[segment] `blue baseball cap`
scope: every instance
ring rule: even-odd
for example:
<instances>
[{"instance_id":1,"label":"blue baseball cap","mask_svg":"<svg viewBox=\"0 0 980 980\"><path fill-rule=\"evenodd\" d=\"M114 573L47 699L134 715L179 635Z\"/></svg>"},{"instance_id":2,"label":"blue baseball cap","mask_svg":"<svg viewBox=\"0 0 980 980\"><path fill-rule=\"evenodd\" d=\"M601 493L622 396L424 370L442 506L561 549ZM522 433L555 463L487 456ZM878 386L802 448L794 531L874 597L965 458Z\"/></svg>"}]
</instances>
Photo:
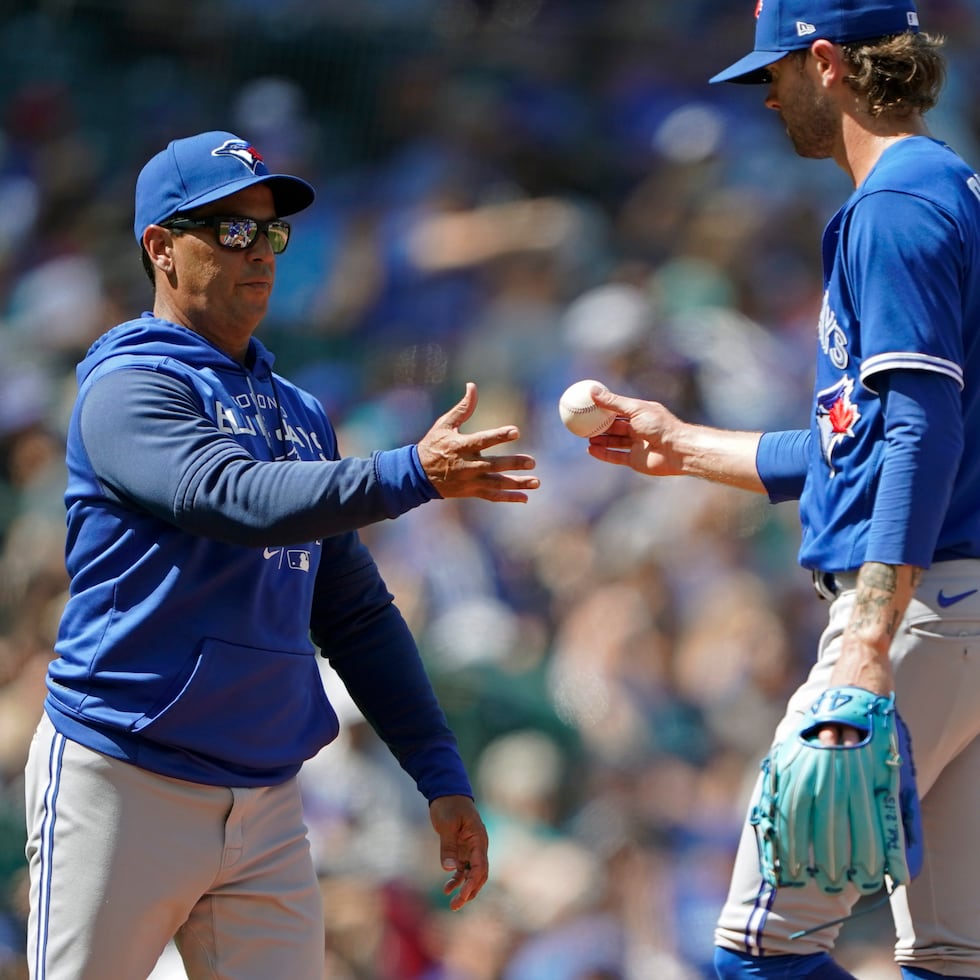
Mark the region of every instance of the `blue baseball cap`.
<instances>
[{"instance_id":1,"label":"blue baseball cap","mask_svg":"<svg viewBox=\"0 0 980 980\"><path fill-rule=\"evenodd\" d=\"M820 39L841 43L871 39L902 33L918 31L918 16L913 0L757 0L755 11L756 25L754 50L728 68L712 77L709 82L761 83L766 81L765 68L792 51L808 48L813 41Z\"/></svg>"},{"instance_id":2,"label":"blue baseball cap","mask_svg":"<svg viewBox=\"0 0 980 980\"><path fill-rule=\"evenodd\" d=\"M148 225L161 223L175 214L216 201L256 184L265 184L272 190L277 217L281 217L303 210L313 202L316 193L311 185L299 177L271 173L258 150L247 141L229 132L213 131L169 142L167 147L149 160L140 172L136 184L134 233L139 243Z\"/></svg>"}]
</instances>

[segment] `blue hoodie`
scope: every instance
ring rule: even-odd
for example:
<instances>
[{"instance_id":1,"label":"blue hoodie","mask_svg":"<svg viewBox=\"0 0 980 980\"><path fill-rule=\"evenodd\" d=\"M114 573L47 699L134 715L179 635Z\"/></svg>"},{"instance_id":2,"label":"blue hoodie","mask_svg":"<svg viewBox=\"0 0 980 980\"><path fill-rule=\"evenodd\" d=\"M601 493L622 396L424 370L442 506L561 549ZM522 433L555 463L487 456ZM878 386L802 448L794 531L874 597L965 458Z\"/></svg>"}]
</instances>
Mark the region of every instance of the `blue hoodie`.
<instances>
[{"instance_id":1,"label":"blue hoodie","mask_svg":"<svg viewBox=\"0 0 980 980\"><path fill-rule=\"evenodd\" d=\"M85 746L164 775L215 785L266 786L286 779L338 733L339 722L323 690L314 642L338 672L358 706L429 800L448 794L472 795L455 743L421 663L416 645L356 528L400 515L437 495L422 471L415 446L340 460L334 431L316 399L272 372L273 357L253 338L243 367L192 330L147 315L118 326L96 341L77 370L79 393L69 425L66 560L72 584L48 677L47 711L58 731Z\"/></svg>"}]
</instances>

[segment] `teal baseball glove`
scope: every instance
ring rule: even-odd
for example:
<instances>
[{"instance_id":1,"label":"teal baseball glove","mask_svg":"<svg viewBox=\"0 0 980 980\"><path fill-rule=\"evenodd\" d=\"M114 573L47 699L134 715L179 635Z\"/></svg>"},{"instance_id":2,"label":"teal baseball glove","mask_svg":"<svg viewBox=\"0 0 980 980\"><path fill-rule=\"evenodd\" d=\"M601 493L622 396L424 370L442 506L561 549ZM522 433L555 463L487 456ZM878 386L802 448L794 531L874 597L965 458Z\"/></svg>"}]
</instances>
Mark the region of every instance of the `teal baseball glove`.
<instances>
[{"instance_id":1,"label":"teal baseball glove","mask_svg":"<svg viewBox=\"0 0 980 980\"><path fill-rule=\"evenodd\" d=\"M805 715L795 736L775 745L762 765L763 774L749 818L756 831L762 876L772 887L802 886L813 880L824 892L838 893L850 883L864 895L907 883L919 872L922 856L921 820L909 735L896 710L894 696L886 698L857 687L839 687L825 691ZM852 746L824 746L817 741L818 730L827 724L848 726L864 733L859 743Z\"/></svg>"}]
</instances>

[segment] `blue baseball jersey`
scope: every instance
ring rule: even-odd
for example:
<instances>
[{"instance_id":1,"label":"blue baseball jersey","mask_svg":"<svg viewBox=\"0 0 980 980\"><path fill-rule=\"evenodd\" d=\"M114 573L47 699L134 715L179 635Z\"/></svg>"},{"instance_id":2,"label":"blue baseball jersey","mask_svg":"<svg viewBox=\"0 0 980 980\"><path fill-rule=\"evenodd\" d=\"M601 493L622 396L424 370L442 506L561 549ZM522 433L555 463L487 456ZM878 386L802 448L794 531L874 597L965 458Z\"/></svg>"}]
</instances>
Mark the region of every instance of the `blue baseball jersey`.
<instances>
[{"instance_id":1,"label":"blue baseball jersey","mask_svg":"<svg viewBox=\"0 0 980 980\"><path fill-rule=\"evenodd\" d=\"M760 444L758 470L773 500L799 496L803 529L799 560L806 567L832 571L856 570L865 560L928 567L933 561L980 556L980 178L945 144L923 136L893 143L825 229L823 247L825 293L819 323L813 411L809 433L767 433Z\"/></svg>"}]
</instances>

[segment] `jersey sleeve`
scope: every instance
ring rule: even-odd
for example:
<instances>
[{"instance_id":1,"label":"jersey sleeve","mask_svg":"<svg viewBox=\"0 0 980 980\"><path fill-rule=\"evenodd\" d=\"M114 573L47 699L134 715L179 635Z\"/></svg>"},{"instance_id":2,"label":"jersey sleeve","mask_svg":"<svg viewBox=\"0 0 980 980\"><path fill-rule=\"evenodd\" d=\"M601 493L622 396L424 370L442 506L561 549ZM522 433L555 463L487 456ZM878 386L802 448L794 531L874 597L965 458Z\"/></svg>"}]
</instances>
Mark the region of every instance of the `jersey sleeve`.
<instances>
[{"instance_id":1,"label":"jersey sleeve","mask_svg":"<svg viewBox=\"0 0 980 980\"><path fill-rule=\"evenodd\" d=\"M176 379L157 372L129 369L111 372L94 381L81 403L79 424L82 441L95 474L107 492L117 501L143 509L189 532L235 544L252 546L289 544L341 533L402 514L434 496L411 446L359 458L330 461L264 461L255 459L232 437L221 432L201 411L190 389Z\"/></svg>"},{"instance_id":2,"label":"jersey sleeve","mask_svg":"<svg viewBox=\"0 0 980 980\"><path fill-rule=\"evenodd\" d=\"M961 258L955 247L960 238L955 222L938 204L914 194L895 191L869 193L855 204L843 233L846 237L847 272L861 325L860 350L860 382L875 391L877 376L886 371L904 369L932 371L950 377L962 388L964 355L961 329L961 285L958 280Z\"/></svg>"},{"instance_id":3,"label":"jersey sleeve","mask_svg":"<svg viewBox=\"0 0 980 980\"><path fill-rule=\"evenodd\" d=\"M807 430L788 430L763 433L757 449L756 462L757 471L771 502L776 503L799 499L802 494L808 467L811 433Z\"/></svg>"},{"instance_id":4,"label":"jersey sleeve","mask_svg":"<svg viewBox=\"0 0 980 980\"><path fill-rule=\"evenodd\" d=\"M889 564L908 564L926 568L931 565L964 447L964 437L959 389L949 377L917 371L895 371L880 375L884 408L886 448L876 495L865 559Z\"/></svg>"}]
</instances>

